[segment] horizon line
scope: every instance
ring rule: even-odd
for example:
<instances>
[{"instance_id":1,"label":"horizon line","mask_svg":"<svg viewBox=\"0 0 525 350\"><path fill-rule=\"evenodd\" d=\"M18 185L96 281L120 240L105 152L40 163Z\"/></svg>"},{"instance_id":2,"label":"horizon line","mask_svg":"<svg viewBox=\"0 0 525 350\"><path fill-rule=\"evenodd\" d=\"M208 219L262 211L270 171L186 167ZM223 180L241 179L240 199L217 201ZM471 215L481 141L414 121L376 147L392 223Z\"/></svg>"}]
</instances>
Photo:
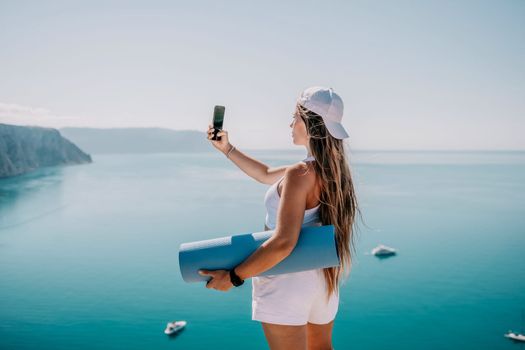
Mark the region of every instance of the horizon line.
<instances>
[{"instance_id":1,"label":"horizon line","mask_svg":"<svg viewBox=\"0 0 525 350\"><path fill-rule=\"evenodd\" d=\"M437 152L464 152L479 153L488 152L495 153L512 152L516 153L525 152L525 149L371 149L363 148L361 149L353 149L350 151L359 152L430 152L428 153ZM166 127L152 126L139 126L117 127L101 127L79 126L49 127L34 125L25 125L4 123L0 122L0 125L7 125L25 127L37 127L47 129L54 129L58 130L67 128L90 129L108 130L115 129L161 129L173 131L187 131L203 133L203 131L192 129L174 129ZM305 152L301 150L289 148L245 148L246 150L253 151L273 151L277 150L286 151Z\"/></svg>"}]
</instances>

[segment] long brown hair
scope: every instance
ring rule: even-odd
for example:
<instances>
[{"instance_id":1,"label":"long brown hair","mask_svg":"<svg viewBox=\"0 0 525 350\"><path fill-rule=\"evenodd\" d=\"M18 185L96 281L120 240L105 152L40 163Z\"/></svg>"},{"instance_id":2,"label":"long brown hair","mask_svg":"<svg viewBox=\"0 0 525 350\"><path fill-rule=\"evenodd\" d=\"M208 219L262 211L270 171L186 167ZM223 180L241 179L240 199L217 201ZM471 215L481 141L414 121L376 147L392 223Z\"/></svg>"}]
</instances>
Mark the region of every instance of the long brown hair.
<instances>
[{"instance_id":1,"label":"long brown hair","mask_svg":"<svg viewBox=\"0 0 525 350\"><path fill-rule=\"evenodd\" d=\"M297 104L297 109L306 126L311 154L315 159L314 168L320 183L321 192L320 197L319 217L322 225L334 225L336 245L341 265L337 267L324 268L323 271L327 286L327 301L333 293L339 293L339 283L343 276L348 278L352 265L353 257L356 252L355 247L356 231L354 227L357 212L362 217L358 204L355 190L347 157L346 146L343 139L336 139L328 132L321 116Z\"/></svg>"}]
</instances>

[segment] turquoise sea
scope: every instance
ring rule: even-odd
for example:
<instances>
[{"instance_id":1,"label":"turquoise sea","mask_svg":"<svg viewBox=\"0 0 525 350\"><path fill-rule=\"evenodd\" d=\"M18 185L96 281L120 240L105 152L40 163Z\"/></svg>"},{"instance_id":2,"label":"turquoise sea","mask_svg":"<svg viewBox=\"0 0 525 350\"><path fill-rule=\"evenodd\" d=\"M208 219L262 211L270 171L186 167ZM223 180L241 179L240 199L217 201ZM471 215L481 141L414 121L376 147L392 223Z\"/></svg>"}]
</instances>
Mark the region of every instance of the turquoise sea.
<instances>
[{"instance_id":1,"label":"turquoise sea","mask_svg":"<svg viewBox=\"0 0 525 350\"><path fill-rule=\"evenodd\" d=\"M265 213L263 199L267 186L252 180L219 152L196 154L93 155L93 164L44 168L24 176L0 180L0 349L267 349L260 323L251 320L251 282L225 293L206 289L204 285L183 283L179 272L177 254L180 243L240 233L263 231ZM525 309L525 152L410 152L354 151L349 157L365 222L359 222L357 254L351 274L343 287L333 338L335 349L515 349L524 347L503 337L507 330L523 331L522 313ZM305 157L304 151L242 151L272 166L289 164ZM167 321L185 319L189 325L178 336L170 338L162 334ZM368 252L380 243L399 249L398 256L379 260Z\"/></svg>"}]
</instances>

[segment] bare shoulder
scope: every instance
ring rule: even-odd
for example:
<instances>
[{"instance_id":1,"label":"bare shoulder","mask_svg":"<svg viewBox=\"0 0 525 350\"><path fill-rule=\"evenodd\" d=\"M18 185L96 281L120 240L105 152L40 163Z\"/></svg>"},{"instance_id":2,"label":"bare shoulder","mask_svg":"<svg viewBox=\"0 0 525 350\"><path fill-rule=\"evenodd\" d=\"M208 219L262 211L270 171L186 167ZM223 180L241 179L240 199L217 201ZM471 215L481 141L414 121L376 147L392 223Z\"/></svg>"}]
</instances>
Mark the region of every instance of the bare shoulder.
<instances>
[{"instance_id":1,"label":"bare shoulder","mask_svg":"<svg viewBox=\"0 0 525 350\"><path fill-rule=\"evenodd\" d=\"M284 176L285 182L289 185L310 189L314 185L316 178L314 170L305 163L299 162L288 167L285 172Z\"/></svg>"}]
</instances>

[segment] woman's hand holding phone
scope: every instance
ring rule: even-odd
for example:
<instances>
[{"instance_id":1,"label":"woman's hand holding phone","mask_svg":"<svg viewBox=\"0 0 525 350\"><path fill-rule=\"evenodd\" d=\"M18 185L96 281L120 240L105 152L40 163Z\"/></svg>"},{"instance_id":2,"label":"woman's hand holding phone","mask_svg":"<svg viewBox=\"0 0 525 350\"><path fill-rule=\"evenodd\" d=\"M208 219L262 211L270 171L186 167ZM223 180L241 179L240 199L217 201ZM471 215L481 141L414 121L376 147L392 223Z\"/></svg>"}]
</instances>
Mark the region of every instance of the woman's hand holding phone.
<instances>
[{"instance_id":1,"label":"woman's hand holding phone","mask_svg":"<svg viewBox=\"0 0 525 350\"><path fill-rule=\"evenodd\" d=\"M228 133L227 131L223 129L217 133L217 136L221 136L220 141L218 140L212 140L212 139L214 132L214 128L212 124L209 124L207 135L208 140L210 140L213 146L219 150L223 153L225 153L229 151L231 147L228 137Z\"/></svg>"}]
</instances>

